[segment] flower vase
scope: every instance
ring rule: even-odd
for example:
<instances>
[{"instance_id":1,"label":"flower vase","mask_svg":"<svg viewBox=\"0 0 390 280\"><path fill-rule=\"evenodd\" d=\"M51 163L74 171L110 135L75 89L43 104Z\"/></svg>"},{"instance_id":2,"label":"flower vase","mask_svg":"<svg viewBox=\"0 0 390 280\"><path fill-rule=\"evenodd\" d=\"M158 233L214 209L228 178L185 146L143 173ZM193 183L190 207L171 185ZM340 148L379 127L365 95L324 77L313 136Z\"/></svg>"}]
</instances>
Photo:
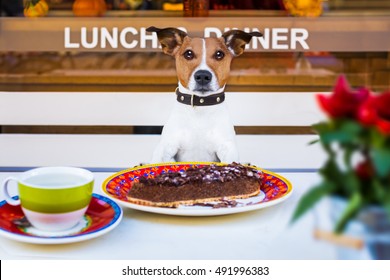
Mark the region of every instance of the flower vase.
<instances>
[{"instance_id":1,"label":"flower vase","mask_svg":"<svg viewBox=\"0 0 390 280\"><path fill-rule=\"evenodd\" d=\"M363 248L359 249L353 249L342 247L337 248L338 257L341 259L367 259L390 260L390 218L383 207L375 206L367 206L360 211L356 217L349 222L345 230L342 234L348 236L363 240ZM337 222L347 205L347 200L341 197L333 196L330 199L330 210L331 220L334 225Z\"/></svg>"}]
</instances>

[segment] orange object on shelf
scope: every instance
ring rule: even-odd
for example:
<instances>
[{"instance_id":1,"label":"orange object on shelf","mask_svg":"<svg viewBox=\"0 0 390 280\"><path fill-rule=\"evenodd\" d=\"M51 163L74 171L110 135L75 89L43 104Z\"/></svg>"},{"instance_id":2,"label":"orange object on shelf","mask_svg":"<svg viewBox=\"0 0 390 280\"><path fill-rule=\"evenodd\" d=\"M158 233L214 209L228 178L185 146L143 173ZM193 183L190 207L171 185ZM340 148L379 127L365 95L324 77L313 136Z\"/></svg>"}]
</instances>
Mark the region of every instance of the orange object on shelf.
<instances>
[{"instance_id":1,"label":"orange object on shelf","mask_svg":"<svg viewBox=\"0 0 390 280\"><path fill-rule=\"evenodd\" d=\"M165 2L167 3L163 3L163 10L166 11L182 11L183 9L183 3L173 3Z\"/></svg>"},{"instance_id":2,"label":"orange object on shelf","mask_svg":"<svg viewBox=\"0 0 390 280\"><path fill-rule=\"evenodd\" d=\"M322 9L323 0L283 0L283 1L285 8L291 15L296 16L318 17L322 14L323 8Z\"/></svg>"},{"instance_id":3,"label":"orange object on shelf","mask_svg":"<svg viewBox=\"0 0 390 280\"><path fill-rule=\"evenodd\" d=\"M24 16L29 17L40 17L48 15L49 7L45 0L29 0L25 2L24 15Z\"/></svg>"},{"instance_id":4,"label":"orange object on shelf","mask_svg":"<svg viewBox=\"0 0 390 280\"><path fill-rule=\"evenodd\" d=\"M105 13L107 8L104 0L76 0L73 4L73 11L74 15L82 17L88 17L101 16Z\"/></svg>"}]
</instances>

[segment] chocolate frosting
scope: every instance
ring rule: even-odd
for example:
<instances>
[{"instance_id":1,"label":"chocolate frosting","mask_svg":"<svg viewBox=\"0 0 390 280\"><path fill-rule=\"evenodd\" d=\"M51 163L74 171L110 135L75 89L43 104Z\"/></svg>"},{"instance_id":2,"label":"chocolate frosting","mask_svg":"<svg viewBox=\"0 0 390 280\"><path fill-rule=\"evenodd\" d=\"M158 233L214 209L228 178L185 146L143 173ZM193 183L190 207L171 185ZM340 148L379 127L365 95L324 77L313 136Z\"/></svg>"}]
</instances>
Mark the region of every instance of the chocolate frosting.
<instances>
[{"instance_id":1,"label":"chocolate frosting","mask_svg":"<svg viewBox=\"0 0 390 280\"><path fill-rule=\"evenodd\" d=\"M197 168L195 167L190 168L183 172L178 172L164 173L160 174L154 178L141 177L139 182L147 186L158 185L180 186L191 183L202 183L223 182L232 181L238 178L245 178L256 180L262 179L262 172L254 168L236 163L221 166L213 164Z\"/></svg>"}]
</instances>

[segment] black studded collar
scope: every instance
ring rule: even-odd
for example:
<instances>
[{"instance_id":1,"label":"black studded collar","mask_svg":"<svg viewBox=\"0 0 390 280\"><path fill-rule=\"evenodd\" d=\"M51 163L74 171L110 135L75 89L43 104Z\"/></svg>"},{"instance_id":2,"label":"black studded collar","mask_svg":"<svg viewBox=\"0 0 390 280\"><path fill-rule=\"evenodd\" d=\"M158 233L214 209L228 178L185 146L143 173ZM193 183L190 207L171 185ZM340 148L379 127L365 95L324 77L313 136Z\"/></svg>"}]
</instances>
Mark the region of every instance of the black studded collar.
<instances>
[{"instance_id":1,"label":"black studded collar","mask_svg":"<svg viewBox=\"0 0 390 280\"><path fill-rule=\"evenodd\" d=\"M220 104L224 102L225 98L225 94L224 92L218 93L203 97L195 95L181 93L178 88L176 91L177 99L178 102L183 104L190 105L193 107L196 106L210 106Z\"/></svg>"}]
</instances>

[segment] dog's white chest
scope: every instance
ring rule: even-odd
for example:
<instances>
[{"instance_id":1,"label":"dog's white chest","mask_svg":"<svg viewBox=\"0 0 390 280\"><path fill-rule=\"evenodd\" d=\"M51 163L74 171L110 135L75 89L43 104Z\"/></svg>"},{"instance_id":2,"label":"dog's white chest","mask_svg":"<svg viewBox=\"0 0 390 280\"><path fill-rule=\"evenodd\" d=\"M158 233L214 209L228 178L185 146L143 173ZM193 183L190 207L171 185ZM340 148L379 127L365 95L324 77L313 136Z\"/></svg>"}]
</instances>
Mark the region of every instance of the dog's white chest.
<instances>
[{"instance_id":1,"label":"dog's white chest","mask_svg":"<svg viewBox=\"0 0 390 280\"><path fill-rule=\"evenodd\" d=\"M234 129L227 114L225 104L221 104L217 106L197 107L194 108L190 106L177 103L168 121L164 127L161 142L161 146L163 146L165 151L162 161L221 161L216 152L228 142L234 141L235 134Z\"/></svg>"},{"instance_id":2,"label":"dog's white chest","mask_svg":"<svg viewBox=\"0 0 390 280\"><path fill-rule=\"evenodd\" d=\"M222 116L225 115L225 106L203 107L194 107L178 104L172 115L170 120L167 124L176 132L176 138L179 144L179 148L176 157L176 161L217 161L216 150L218 145L219 139L222 140L222 134L225 134L222 121Z\"/></svg>"}]
</instances>

